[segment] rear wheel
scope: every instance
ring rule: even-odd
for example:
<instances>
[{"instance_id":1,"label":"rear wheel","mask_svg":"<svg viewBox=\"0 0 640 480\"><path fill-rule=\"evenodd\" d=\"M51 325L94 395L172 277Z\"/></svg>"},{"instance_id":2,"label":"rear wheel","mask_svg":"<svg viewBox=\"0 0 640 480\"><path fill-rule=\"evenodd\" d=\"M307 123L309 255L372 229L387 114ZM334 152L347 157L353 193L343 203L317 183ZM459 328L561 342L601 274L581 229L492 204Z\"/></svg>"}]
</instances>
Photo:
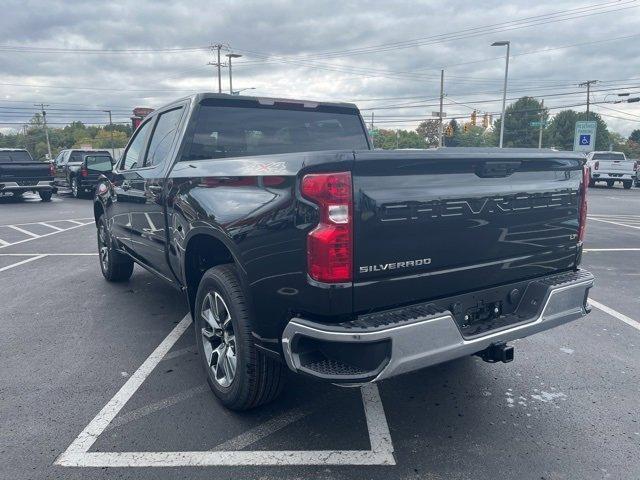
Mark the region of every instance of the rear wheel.
<instances>
[{"instance_id":1,"label":"rear wheel","mask_svg":"<svg viewBox=\"0 0 640 480\"><path fill-rule=\"evenodd\" d=\"M229 264L213 267L205 272L199 284L194 311L194 321L197 344L201 363L212 391L227 408L240 411L250 409L269 402L276 398L281 391L285 380L285 368L283 364L259 351L254 344L251 332L249 309L235 267Z\"/></svg>"},{"instance_id":2,"label":"rear wheel","mask_svg":"<svg viewBox=\"0 0 640 480\"><path fill-rule=\"evenodd\" d=\"M612 180L607 180L607 182L606 183L608 188L612 188L614 185L614 181Z\"/></svg>"},{"instance_id":3,"label":"rear wheel","mask_svg":"<svg viewBox=\"0 0 640 480\"><path fill-rule=\"evenodd\" d=\"M589 181L589 187L591 187L595 186L595 182L596 184L595 180L591 179Z\"/></svg>"},{"instance_id":4,"label":"rear wheel","mask_svg":"<svg viewBox=\"0 0 640 480\"><path fill-rule=\"evenodd\" d=\"M133 262L131 258L117 251L113 246L113 241L108 230L104 216L101 216L98 223L97 239L98 243L99 257L100 265L102 273L106 280L113 282L120 282L128 280L131 276L133 271Z\"/></svg>"},{"instance_id":5,"label":"rear wheel","mask_svg":"<svg viewBox=\"0 0 640 480\"><path fill-rule=\"evenodd\" d=\"M73 197L76 198L80 198L81 194L81 193L78 181L76 177L71 178L71 192Z\"/></svg>"},{"instance_id":6,"label":"rear wheel","mask_svg":"<svg viewBox=\"0 0 640 480\"><path fill-rule=\"evenodd\" d=\"M42 190L38 192L38 193L40 197L43 202L48 202L51 200L53 191L49 190Z\"/></svg>"},{"instance_id":7,"label":"rear wheel","mask_svg":"<svg viewBox=\"0 0 640 480\"><path fill-rule=\"evenodd\" d=\"M628 181L624 181L623 184L624 189L631 189L632 185L632 181L630 180Z\"/></svg>"}]
</instances>

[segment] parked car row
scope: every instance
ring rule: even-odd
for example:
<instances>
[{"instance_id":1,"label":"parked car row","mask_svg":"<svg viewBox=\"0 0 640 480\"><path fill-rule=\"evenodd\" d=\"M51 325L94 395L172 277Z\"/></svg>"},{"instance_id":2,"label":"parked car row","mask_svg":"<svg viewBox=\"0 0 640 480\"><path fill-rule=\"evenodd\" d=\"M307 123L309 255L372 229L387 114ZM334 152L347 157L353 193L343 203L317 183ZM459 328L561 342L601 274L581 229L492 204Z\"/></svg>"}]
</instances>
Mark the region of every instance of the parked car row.
<instances>
[{"instance_id":1,"label":"parked car row","mask_svg":"<svg viewBox=\"0 0 640 480\"><path fill-rule=\"evenodd\" d=\"M89 194L93 195L99 176L113 169L113 158L107 150L89 150L69 149L61 151L53 162L45 163L34 159L26 149L6 149L0 149L0 195L8 193L18 196L30 191L38 194L44 202L50 201L53 193L57 192L58 188L70 189L71 193L76 199Z\"/></svg>"}]
</instances>

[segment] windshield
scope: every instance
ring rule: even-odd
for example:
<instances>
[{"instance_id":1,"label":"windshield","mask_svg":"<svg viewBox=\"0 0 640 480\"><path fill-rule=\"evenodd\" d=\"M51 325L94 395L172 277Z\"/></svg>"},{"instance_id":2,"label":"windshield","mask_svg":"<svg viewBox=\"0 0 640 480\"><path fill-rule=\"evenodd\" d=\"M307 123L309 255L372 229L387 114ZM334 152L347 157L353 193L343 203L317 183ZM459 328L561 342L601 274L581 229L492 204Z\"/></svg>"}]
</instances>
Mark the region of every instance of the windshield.
<instances>
[{"instance_id":1,"label":"windshield","mask_svg":"<svg viewBox=\"0 0 640 480\"><path fill-rule=\"evenodd\" d=\"M87 151L78 150L76 151L72 151L70 155L69 162L82 162L83 160L83 156L87 154L88 153L93 153L101 155L105 155L110 157L109 153L105 151L95 151L97 152Z\"/></svg>"},{"instance_id":2,"label":"windshield","mask_svg":"<svg viewBox=\"0 0 640 480\"><path fill-rule=\"evenodd\" d=\"M615 160L624 161L625 159L624 154L620 153L608 152L610 153L595 153L593 157L594 160Z\"/></svg>"},{"instance_id":3,"label":"windshield","mask_svg":"<svg viewBox=\"0 0 640 480\"><path fill-rule=\"evenodd\" d=\"M26 150L17 150L15 151L0 151L0 163L5 163L32 162L34 161Z\"/></svg>"},{"instance_id":4,"label":"windshield","mask_svg":"<svg viewBox=\"0 0 640 480\"><path fill-rule=\"evenodd\" d=\"M291 104L262 105L255 101L237 101L231 106L225 106L217 99L204 100L195 119L195 131L191 140L191 144L184 159L189 160L326 150L349 149L368 149L367 139L357 110L343 107L321 106L314 108L305 108L301 105Z\"/></svg>"},{"instance_id":5,"label":"windshield","mask_svg":"<svg viewBox=\"0 0 640 480\"><path fill-rule=\"evenodd\" d=\"M96 171L105 172L111 171L112 169L111 157L102 155L100 156L87 156L85 161L87 169Z\"/></svg>"}]
</instances>

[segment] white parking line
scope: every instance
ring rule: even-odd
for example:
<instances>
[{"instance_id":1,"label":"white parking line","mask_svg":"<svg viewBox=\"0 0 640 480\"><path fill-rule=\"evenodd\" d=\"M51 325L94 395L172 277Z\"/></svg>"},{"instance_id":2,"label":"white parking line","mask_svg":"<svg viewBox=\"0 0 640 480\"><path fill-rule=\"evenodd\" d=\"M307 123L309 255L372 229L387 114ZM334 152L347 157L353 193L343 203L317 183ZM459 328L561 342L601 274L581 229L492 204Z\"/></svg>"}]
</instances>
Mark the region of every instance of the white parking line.
<instances>
[{"instance_id":1,"label":"white parking line","mask_svg":"<svg viewBox=\"0 0 640 480\"><path fill-rule=\"evenodd\" d=\"M636 321L625 315L613 309L590 298L589 299L589 303L593 306L602 311L612 316L634 328L640 331L640 322Z\"/></svg>"},{"instance_id":2,"label":"white parking line","mask_svg":"<svg viewBox=\"0 0 640 480\"><path fill-rule=\"evenodd\" d=\"M20 244L39 239L64 232L65 232L88 225L93 224L93 222L82 224L81 222L79 225L75 225L61 231L55 231L41 235L36 237L32 237L21 240L11 243L4 244L0 245L0 249ZM78 221L73 223L79 223ZM6 227L8 225L3 225Z\"/></svg>"},{"instance_id":3,"label":"white parking line","mask_svg":"<svg viewBox=\"0 0 640 480\"><path fill-rule=\"evenodd\" d=\"M33 256L37 255L46 256L95 256L99 253L0 253L0 256Z\"/></svg>"},{"instance_id":4,"label":"white parking line","mask_svg":"<svg viewBox=\"0 0 640 480\"><path fill-rule=\"evenodd\" d=\"M166 467L189 466L292 465L395 465L392 442L386 418L377 386L373 384L362 387L361 393L372 450L275 451L185 451L163 452L88 452L92 446L167 353L192 323L188 313L151 354L62 454L56 459L55 464L63 466L88 467Z\"/></svg>"},{"instance_id":5,"label":"white parking line","mask_svg":"<svg viewBox=\"0 0 640 480\"><path fill-rule=\"evenodd\" d=\"M10 242L5 241L1 239L0 240L0 246L6 246L10 245Z\"/></svg>"},{"instance_id":6,"label":"white parking line","mask_svg":"<svg viewBox=\"0 0 640 480\"><path fill-rule=\"evenodd\" d=\"M614 221L606 220L599 218L590 218L590 220L609 224L621 226L634 229L640 229L640 226L630 225L627 224Z\"/></svg>"},{"instance_id":7,"label":"white parking line","mask_svg":"<svg viewBox=\"0 0 640 480\"><path fill-rule=\"evenodd\" d=\"M58 227L53 225L51 225L45 222L38 222L38 224L58 231L63 231L64 229Z\"/></svg>"},{"instance_id":8,"label":"white parking line","mask_svg":"<svg viewBox=\"0 0 640 480\"><path fill-rule=\"evenodd\" d=\"M7 227L32 237L34 238L38 238L41 236L27 230L21 228L15 225L8 225Z\"/></svg>"},{"instance_id":9,"label":"white parking line","mask_svg":"<svg viewBox=\"0 0 640 480\"><path fill-rule=\"evenodd\" d=\"M32 257L4 267L0 268L0 272L3 272L11 269L18 266L34 261L45 257L47 255L38 255L33 257Z\"/></svg>"},{"instance_id":10,"label":"white parking line","mask_svg":"<svg viewBox=\"0 0 640 480\"><path fill-rule=\"evenodd\" d=\"M590 248L583 249L583 252L616 252L635 251L640 251L640 248L596 248L590 249L592 248Z\"/></svg>"}]
</instances>

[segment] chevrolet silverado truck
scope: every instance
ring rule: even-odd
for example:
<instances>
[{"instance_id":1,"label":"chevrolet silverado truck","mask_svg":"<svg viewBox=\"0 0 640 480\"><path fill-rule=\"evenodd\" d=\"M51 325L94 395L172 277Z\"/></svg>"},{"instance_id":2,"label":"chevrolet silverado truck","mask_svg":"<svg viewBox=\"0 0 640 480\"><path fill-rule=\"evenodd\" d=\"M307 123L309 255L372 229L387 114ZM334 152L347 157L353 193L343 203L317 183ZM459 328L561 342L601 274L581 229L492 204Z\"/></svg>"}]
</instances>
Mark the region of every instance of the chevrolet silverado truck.
<instances>
[{"instance_id":1,"label":"chevrolet silverado truck","mask_svg":"<svg viewBox=\"0 0 640 480\"><path fill-rule=\"evenodd\" d=\"M51 200L52 195L56 189L53 183L53 179L54 173L52 164L39 161L33 159L28 151L24 149L1 148L0 151L0 195L8 193L18 196L30 191L39 194L42 201L47 202Z\"/></svg>"},{"instance_id":2,"label":"chevrolet silverado truck","mask_svg":"<svg viewBox=\"0 0 640 480\"><path fill-rule=\"evenodd\" d=\"M107 281L127 281L136 263L184 292L193 320L199 356L211 389L226 407L242 411L274 399L283 386L287 369L335 384L354 385L381 380L475 353L489 362L513 360L514 351L508 342L582 318L590 311L587 301L594 276L579 268L586 222L588 173L583 156L554 150L445 148L423 151L375 151L356 105L198 93L154 111L137 129L110 177L99 182L94 205L100 267Z\"/></svg>"},{"instance_id":3,"label":"chevrolet silverado truck","mask_svg":"<svg viewBox=\"0 0 640 480\"><path fill-rule=\"evenodd\" d=\"M111 170L113 162L111 155L107 150L88 150L68 149L61 151L54 161L55 171L55 183L57 186L69 188L74 198L79 198L88 193L93 193L99 176Z\"/></svg>"},{"instance_id":4,"label":"chevrolet silverado truck","mask_svg":"<svg viewBox=\"0 0 640 480\"><path fill-rule=\"evenodd\" d=\"M630 189L635 181L639 166L637 161L627 160L623 152L603 151L596 151L588 154L586 163L590 170L590 185L593 186L597 182L604 181L609 188L613 187L615 182L622 182L624 189Z\"/></svg>"}]
</instances>

